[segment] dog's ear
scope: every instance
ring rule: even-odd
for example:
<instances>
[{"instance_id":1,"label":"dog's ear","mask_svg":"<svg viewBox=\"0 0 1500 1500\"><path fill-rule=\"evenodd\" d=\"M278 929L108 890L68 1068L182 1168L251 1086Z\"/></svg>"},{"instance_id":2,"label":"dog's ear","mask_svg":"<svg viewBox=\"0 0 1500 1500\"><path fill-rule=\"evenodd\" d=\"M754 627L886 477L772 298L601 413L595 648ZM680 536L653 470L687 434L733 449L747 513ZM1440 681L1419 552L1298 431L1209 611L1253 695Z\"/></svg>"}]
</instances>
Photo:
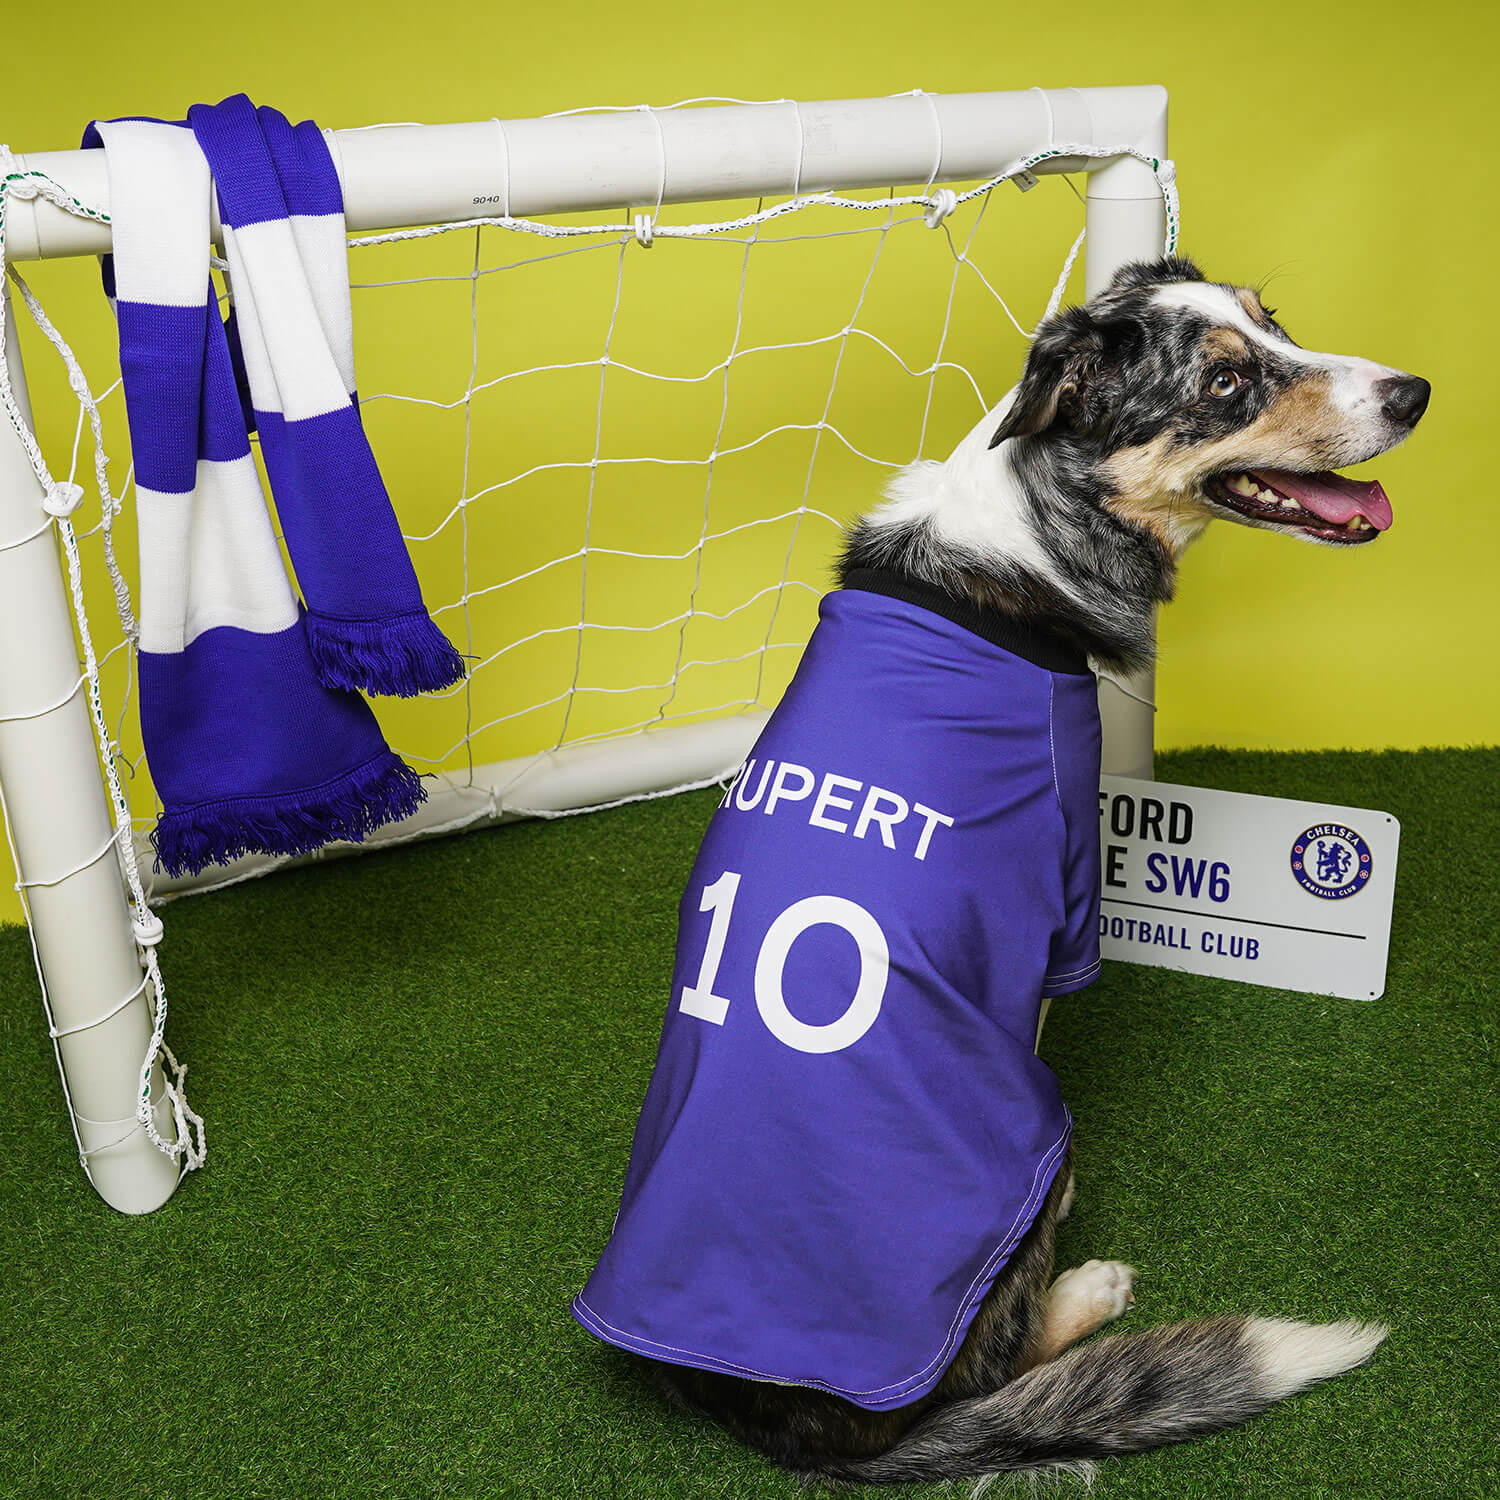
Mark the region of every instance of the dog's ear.
<instances>
[{"instance_id":1,"label":"dog's ear","mask_svg":"<svg viewBox=\"0 0 1500 1500\"><path fill-rule=\"evenodd\" d=\"M1186 257L1171 255L1152 260L1130 262L1118 268L1111 280L1108 289L1110 293L1118 293L1142 287L1188 282L1201 282L1206 279L1196 263Z\"/></svg>"},{"instance_id":2,"label":"dog's ear","mask_svg":"<svg viewBox=\"0 0 1500 1500\"><path fill-rule=\"evenodd\" d=\"M1120 361L1134 326L1117 316L1107 319L1086 305L1070 308L1045 321L1036 332L1013 402L989 443L991 448L1008 439L1039 434L1057 425L1082 434L1097 430L1106 420L1113 395L1111 372Z\"/></svg>"}]
</instances>

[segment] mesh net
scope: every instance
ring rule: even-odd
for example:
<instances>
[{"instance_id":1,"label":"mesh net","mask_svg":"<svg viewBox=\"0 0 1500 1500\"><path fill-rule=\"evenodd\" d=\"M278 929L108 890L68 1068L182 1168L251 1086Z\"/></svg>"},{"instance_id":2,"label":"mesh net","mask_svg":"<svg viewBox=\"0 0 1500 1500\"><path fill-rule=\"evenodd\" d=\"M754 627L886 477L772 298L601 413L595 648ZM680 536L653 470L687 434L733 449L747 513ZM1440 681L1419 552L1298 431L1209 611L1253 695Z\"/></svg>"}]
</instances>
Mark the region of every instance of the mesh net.
<instances>
[{"instance_id":1,"label":"mesh net","mask_svg":"<svg viewBox=\"0 0 1500 1500\"><path fill-rule=\"evenodd\" d=\"M456 279L400 280L390 245L357 253L359 315L376 294L411 304L410 323L468 319L470 366L446 394L414 395L393 368L388 388L364 401L377 452L398 455L450 499L427 523L405 522L420 573L459 585L453 597L428 598L473 662L465 685L391 718L393 738L421 769L453 768L773 703L796 663L845 520L877 493L884 475L917 455L945 446L980 415L987 394L968 366L996 364L996 306L979 272L962 273L985 214L982 202L959 225L928 231L919 212L817 228L802 216L715 238L658 242L649 254L630 235L545 250L505 230L475 229Z\"/></svg>"}]
</instances>

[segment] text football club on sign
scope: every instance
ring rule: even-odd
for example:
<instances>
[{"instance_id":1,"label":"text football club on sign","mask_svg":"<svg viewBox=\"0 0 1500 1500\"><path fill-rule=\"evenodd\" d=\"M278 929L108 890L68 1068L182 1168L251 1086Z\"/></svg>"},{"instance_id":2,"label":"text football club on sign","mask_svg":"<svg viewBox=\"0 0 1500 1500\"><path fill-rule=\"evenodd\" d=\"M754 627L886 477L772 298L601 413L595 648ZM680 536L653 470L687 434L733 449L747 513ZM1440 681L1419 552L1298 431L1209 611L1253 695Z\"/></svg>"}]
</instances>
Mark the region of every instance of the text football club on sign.
<instances>
[{"instance_id":1,"label":"text football club on sign","mask_svg":"<svg viewBox=\"0 0 1500 1500\"><path fill-rule=\"evenodd\" d=\"M1398 820L1386 813L1105 775L1101 779L1100 805L1102 858L1101 949L1107 959L1149 964L1281 988L1360 999L1375 999L1384 991L1399 833Z\"/></svg>"}]
</instances>

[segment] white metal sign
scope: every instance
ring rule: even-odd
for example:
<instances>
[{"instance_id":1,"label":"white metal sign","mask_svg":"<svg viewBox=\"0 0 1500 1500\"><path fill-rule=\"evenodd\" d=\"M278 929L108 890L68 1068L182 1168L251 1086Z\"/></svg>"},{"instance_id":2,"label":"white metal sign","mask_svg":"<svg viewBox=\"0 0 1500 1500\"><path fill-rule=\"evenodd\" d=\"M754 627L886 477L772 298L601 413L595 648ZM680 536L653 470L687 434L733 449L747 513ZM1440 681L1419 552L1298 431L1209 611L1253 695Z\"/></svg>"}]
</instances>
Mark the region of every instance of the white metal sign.
<instances>
[{"instance_id":1,"label":"white metal sign","mask_svg":"<svg viewBox=\"0 0 1500 1500\"><path fill-rule=\"evenodd\" d=\"M1372 1000L1384 991L1400 823L1386 812L1250 795L1106 775L1101 778L1100 806L1102 861L1101 947L1105 958L1148 964L1293 990Z\"/></svg>"}]
</instances>

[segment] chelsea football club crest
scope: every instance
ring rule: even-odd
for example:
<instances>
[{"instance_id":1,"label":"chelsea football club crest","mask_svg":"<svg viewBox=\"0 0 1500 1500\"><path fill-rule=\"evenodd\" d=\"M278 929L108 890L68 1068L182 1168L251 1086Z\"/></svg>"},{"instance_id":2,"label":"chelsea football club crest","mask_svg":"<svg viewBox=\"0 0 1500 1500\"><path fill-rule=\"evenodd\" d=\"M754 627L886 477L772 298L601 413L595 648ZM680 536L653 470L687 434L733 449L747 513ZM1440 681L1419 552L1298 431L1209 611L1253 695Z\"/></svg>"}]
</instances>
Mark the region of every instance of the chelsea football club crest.
<instances>
[{"instance_id":1,"label":"chelsea football club crest","mask_svg":"<svg viewBox=\"0 0 1500 1500\"><path fill-rule=\"evenodd\" d=\"M1331 823L1314 825L1303 831L1294 842L1291 853L1291 870L1298 883L1312 895L1326 899L1343 899L1358 893L1367 884L1372 872L1372 859L1369 844L1354 830L1344 825Z\"/></svg>"}]
</instances>

